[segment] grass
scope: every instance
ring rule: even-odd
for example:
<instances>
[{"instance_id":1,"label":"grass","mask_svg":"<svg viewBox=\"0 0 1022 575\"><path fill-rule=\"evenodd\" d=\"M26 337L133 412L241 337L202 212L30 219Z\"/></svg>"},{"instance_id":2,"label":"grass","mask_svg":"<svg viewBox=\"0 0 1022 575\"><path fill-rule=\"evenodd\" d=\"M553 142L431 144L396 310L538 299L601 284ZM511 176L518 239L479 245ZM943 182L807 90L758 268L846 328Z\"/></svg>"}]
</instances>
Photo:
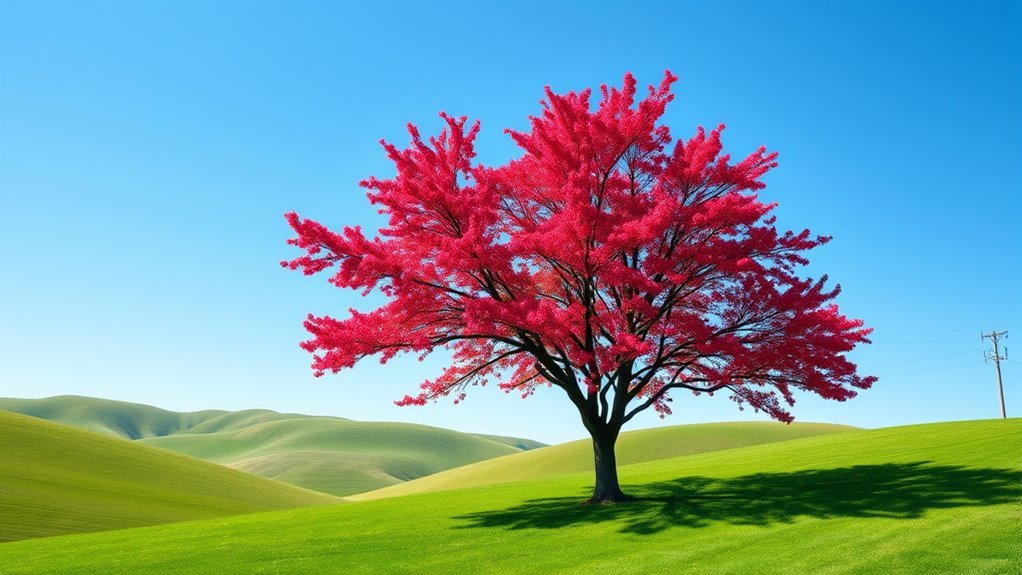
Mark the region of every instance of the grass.
<instances>
[{"instance_id":1,"label":"grass","mask_svg":"<svg viewBox=\"0 0 1022 575\"><path fill-rule=\"evenodd\" d=\"M235 514L338 502L337 498L250 475L192 458L14 413L0 412L0 541L82 532L132 527L193 519L211 518Z\"/></svg>"},{"instance_id":2,"label":"grass","mask_svg":"<svg viewBox=\"0 0 1022 575\"><path fill-rule=\"evenodd\" d=\"M274 512L126 530L0 544L0 572L9 575L70 572L79 574L188 573L248 574L293 573L617 573L880 574L899 573L975 575L1018 573L1022 567L1018 526L1022 515L1019 458L1022 453L1022 419L936 424L830 434L622 466L622 483L639 500L612 506L579 506L590 487L590 473L559 475L512 483L390 498L345 505Z\"/></svg>"},{"instance_id":3,"label":"grass","mask_svg":"<svg viewBox=\"0 0 1022 575\"><path fill-rule=\"evenodd\" d=\"M0 408L144 443L221 464L257 475L336 495L348 495L377 489L482 460L516 453L543 445L527 439L470 434L415 424L358 422L340 418L280 413L268 410L223 411L211 410L189 413L172 412L151 406L78 396L60 396L46 399L0 399Z\"/></svg>"},{"instance_id":4,"label":"grass","mask_svg":"<svg viewBox=\"0 0 1022 575\"><path fill-rule=\"evenodd\" d=\"M618 440L617 451L619 464L623 465L758 444L789 440L823 434L854 430L858 428L840 425L813 423L795 423L790 425L774 422L734 422L675 426L624 432ZM573 472L588 472L593 466L591 441L582 440L487 460L441 472L418 479L351 497L354 501L527 480Z\"/></svg>"}]
</instances>

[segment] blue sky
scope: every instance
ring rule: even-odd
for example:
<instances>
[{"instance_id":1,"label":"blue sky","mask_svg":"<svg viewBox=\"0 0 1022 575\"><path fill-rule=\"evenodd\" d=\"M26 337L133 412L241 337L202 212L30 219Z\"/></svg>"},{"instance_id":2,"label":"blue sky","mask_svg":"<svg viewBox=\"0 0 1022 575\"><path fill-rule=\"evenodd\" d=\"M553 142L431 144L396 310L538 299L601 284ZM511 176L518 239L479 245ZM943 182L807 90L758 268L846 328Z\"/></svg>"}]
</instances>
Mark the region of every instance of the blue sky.
<instances>
[{"instance_id":1,"label":"blue sky","mask_svg":"<svg viewBox=\"0 0 1022 575\"><path fill-rule=\"evenodd\" d=\"M548 84L558 91L617 83L628 70L643 84L657 82L667 67L681 77L666 121L677 136L726 122L725 147L737 156L763 144L780 153L780 167L768 176L765 197L777 201L780 224L835 236L832 243L814 252L809 275L827 273L843 287L842 310L875 326L874 344L854 353L863 371L881 377L875 388L844 404L801 397L794 413L799 420L873 426L998 416L994 367L982 361L981 331L1009 329L1008 348L1022 335L1022 239L1022 5L1016 2L806 2L573 4L554 8L539 2L419 3L347 6L339 2L0 2L0 389L0 396L39 397L68 393L137 401L179 410L259 407L370 420L406 420L464 430L518 435L554 442L585 435L570 406L552 390L525 401L490 389L475 390L464 404L399 409L391 404L442 367L443 358L367 364L342 375L313 379L300 342L305 313L335 313L373 303L277 266L291 255L283 213L292 209L333 226L381 223L356 183L366 176L393 173L376 141L408 142L403 127L410 120L429 132L439 128L438 111L481 118L480 161L499 164L517 154L503 128L524 128ZM756 418L725 399L678 397L673 418L637 418L635 426ZM1009 415L1022 415L1022 351L1002 364Z\"/></svg>"}]
</instances>

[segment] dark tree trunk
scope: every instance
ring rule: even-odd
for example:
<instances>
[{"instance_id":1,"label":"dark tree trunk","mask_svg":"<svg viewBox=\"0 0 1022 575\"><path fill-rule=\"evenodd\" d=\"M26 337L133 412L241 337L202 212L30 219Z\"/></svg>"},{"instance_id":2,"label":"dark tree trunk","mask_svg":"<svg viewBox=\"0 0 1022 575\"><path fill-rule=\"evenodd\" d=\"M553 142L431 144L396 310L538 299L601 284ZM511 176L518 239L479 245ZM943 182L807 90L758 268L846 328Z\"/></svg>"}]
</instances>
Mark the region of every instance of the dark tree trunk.
<instances>
[{"instance_id":1,"label":"dark tree trunk","mask_svg":"<svg viewBox=\"0 0 1022 575\"><path fill-rule=\"evenodd\" d=\"M618 433L609 434L594 434L593 440L595 471L595 485L593 494L587 503L615 503L629 499L621 490L619 485L616 464L615 445Z\"/></svg>"}]
</instances>

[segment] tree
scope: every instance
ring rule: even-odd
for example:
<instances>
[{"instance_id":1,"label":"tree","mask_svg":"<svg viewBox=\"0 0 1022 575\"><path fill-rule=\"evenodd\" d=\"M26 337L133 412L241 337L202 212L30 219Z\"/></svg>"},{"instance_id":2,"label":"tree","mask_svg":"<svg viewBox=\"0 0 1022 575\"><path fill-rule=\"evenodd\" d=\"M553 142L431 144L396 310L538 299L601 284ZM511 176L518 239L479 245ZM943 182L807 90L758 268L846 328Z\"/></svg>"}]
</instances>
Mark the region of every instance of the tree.
<instances>
[{"instance_id":1,"label":"tree","mask_svg":"<svg viewBox=\"0 0 1022 575\"><path fill-rule=\"evenodd\" d=\"M776 229L773 207L757 199L761 176L776 165L776 155L761 148L737 163L721 153L721 126L707 133L701 128L688 141L674 141L661 120L676 77L667 71L661 84L636 103L636 81L629 73L620 89L603 86L597 107L590 106L590 90L559 95L547 88L541 111L527 132L507 131L523 152L521 157L495 167L473 164L475 138L481 125L440 113L447 127L426 141L410 123L411 144L405 150L381 141L397 172L391 179L367 178L360 184L389 221L372 239L355 226L337 232L290 212L285 217L297 235L288 241L306 254L281 264L309 275L330 269L334 286L383 293L388 302L369 312L351 310L347 319L309 315L304 325L312 337L300 345L312 354L315 375L347 369L366 356L379 355L384 362L405 351L425 355L441 347L451 351L454 363L397 404L418 405L449 395L460 401L468 387L497 380L501 389L528 397L541 385L561 389L593 439L595 471L594 503L624 500L617 478L615 443L622 426L648 407L668 415L673 393L711 394L725 390L734 401L788 423L796 389L843 402L876 381L859 375L844 354L869 339L863 321L844 317L833 302L840 289L797 275L808 251L831 238Z\"/></svg>"}]
</instances>

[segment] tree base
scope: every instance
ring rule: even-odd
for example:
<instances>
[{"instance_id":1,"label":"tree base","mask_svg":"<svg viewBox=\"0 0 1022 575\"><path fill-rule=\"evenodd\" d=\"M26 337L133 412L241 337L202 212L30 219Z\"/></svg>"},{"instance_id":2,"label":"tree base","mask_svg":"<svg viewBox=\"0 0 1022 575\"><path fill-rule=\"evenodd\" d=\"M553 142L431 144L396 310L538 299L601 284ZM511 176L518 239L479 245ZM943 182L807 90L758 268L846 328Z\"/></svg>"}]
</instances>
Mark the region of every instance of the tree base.
<instances>
[{"instance_id":1,"label":"tree base","mask_svg":"<svg viewBox=\"0 0 1022 575\"><path fill-rule=\"evenodd\" d=\"M636 498L618 491L617 493L602 495L594 495L582 503L585 505L611 505L635 500Z\"/></svg>"}]
</instances>

